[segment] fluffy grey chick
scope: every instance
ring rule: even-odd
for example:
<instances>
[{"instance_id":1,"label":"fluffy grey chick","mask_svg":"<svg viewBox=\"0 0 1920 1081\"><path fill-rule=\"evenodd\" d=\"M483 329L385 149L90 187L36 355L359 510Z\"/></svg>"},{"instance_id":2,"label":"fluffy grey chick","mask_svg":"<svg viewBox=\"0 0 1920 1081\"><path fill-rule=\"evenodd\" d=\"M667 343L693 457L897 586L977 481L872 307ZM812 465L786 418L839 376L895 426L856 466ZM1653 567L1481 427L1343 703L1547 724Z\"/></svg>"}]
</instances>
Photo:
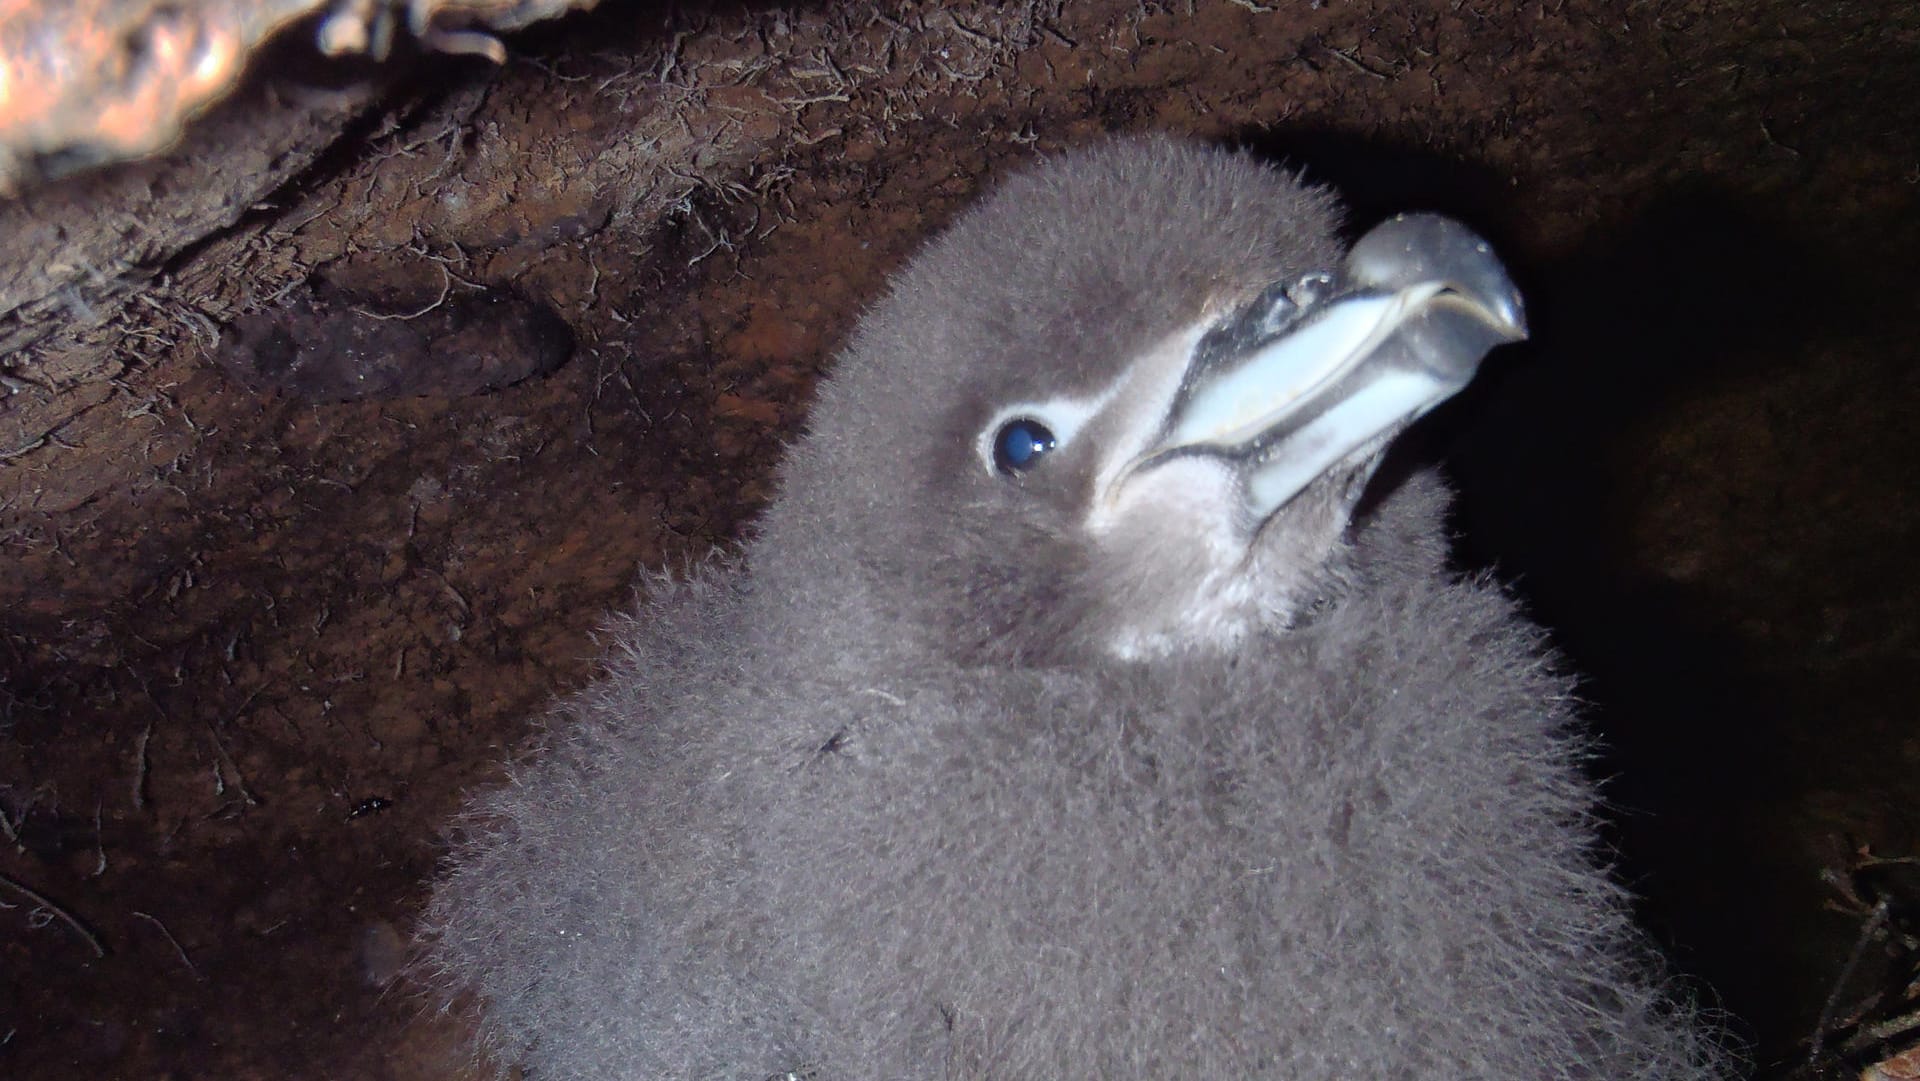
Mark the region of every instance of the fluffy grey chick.
<instances>
[{"instance_id":1,"label":"fluffy grey chick","mask_svg":"<svg viewBox=\"0 0 1920 1081\"><path fill-rule=\"evenodd\" d=\"M1388 439L1466 380L1489 347L1523 335L1518 296L1483 242L1443 218L1399 217L1342 251L1332 197L1245 157L1164 139L1071 153L1010 180L910 264L854 334L785 469L783 490L741 558L656 587L646 607L620 623L604 679L561 707L537 753L475 805L426 920L426 964L443 991L477 1002L488 1043L541 1078L1066 1081L1646 1078L1712 1077L1714 1055L1688 1013L1660 994L1597 855L1565 681L1544 658L1541 637L1496 587L1445 568L1440 484L1417 474L1349 521Z\"/></svg>"}]
</instances>

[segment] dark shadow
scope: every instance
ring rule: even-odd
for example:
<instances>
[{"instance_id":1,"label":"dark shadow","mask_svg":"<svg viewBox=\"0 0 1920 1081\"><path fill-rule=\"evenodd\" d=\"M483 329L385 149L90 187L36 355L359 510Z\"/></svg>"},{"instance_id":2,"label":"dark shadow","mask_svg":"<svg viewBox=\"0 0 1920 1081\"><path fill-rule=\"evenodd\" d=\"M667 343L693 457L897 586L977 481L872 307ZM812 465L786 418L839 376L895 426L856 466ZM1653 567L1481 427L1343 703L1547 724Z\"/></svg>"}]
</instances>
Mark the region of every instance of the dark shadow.
<instances>
[{"instance_id":1,"label":"dark shadow","mask_svg":"<svg viewBox=\"0 0 1920 1081\"><path fill-rule=\"evenodd\" d=\"M1510 249L1510 184L1497 172L1480 164L1428 148L1404 147L1330 129L1290 129L1244 134L1234 142L1258 156L1302 172L1308 181L1334 188L1349 209L1349 232L1356 234L1394 213L1421 211L1439 212L1470 224L1504 251Z\"/></svg>"},{"instance_id":2,"label":"dark shadow","mask_svg":"<svg viewBox=\"0 0 1920 1081\"><path fill-rule=\"evenodd\" d=\"M1461 491L1455 514L1463 559L1511 579L1579 673L1605 748L1596 766L1608 777L1615 840L1650 927L1678 948L1681 962L1709 978L1767 1057L1806 1035L1808 997L1822 993L1832 971L1802 966L1809 952L1787 944L1833 932L1814 881L1785 877L1780 838L1767 835L1768 806L1786 803L1807 784L1795 760L1795 673L1777 671L1691 589L1648 573L1648 553L1631 550L1632 484L1616 471L1642 464L1619 452L1622 437L1708 386L1764 375L1839 333L1845 317L1838 269L1816 270L1807 246L1726 194L1703 190L1670 193L1649 204L1630 228L1566 263L1524 268L1534 339L1500 357L1445 417L1448 462Z\"/></svg>"}]
</instances>

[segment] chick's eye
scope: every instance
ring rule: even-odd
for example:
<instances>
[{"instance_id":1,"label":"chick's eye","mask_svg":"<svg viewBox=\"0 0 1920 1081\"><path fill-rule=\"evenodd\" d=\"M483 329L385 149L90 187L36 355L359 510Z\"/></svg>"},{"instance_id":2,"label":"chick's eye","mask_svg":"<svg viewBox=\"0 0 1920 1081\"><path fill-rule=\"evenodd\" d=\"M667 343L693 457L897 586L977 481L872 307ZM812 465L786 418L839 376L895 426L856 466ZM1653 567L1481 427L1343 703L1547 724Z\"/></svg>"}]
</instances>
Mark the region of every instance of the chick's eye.
<instances>
[{"instance_id":1,"label":"chick's eye","mask_svg":"<svg viewBox=\"0 0 1920 1081\"><path fill-rule=\"evenodd\" d=\"M993 448L994 463L1002 473L1013 474L1032 468L1046 452L1054 448L1056 440L1051 430L1034 420L1022 418L1013 420L1003 425L994 437Z\"/></svg>"}]
</instances>

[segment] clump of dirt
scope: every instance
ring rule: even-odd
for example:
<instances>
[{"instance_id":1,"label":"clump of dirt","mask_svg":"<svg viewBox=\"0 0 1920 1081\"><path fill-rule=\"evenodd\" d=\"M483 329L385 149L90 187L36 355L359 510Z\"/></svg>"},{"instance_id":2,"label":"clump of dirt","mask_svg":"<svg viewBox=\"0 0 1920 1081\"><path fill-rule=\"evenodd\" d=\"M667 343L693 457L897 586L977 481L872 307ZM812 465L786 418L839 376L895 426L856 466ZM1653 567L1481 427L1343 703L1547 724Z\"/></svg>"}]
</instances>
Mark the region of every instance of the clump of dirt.
<instances>
[{"instance_id":1,"label":"clump of dirt","mask_svg":"<svg viewBox=\"0 0 1920 1081\"><path fill-rule=\"evenodd\" d=\"M549 698L592 677L595 627L648 570L682 566L736 540L769 496L781 444L801 428L812 383L889 272L999 172L1116 129L1232 138L1343 188L1359 222L1410 207L1455 212L1497 240L1529 293L1535 334L1428 429L1461 484L1465 560L1512 577L1582 670L1610 745L1626 864L1681 968L1710 982L1770 1062L1810 1033L1854 944L1858 918L1825 912L1821 873L1864 845L1886 856L1920 851L1912 786L1916 600L1912 345L1920 310L1920 8L1790 3L1530 4L1498 16L1455 2L1137 5L1085 0L1008 30L967 9L702 10L674 21L613 9L519 38L504 70L441 69L268 196L241 227L169 257L170 288L128 303L119 364L42 387L21 367L0 426L0 903L0 1071L9 1076L472 1077L456 1024L435 1024L392 978L453 813L527 735ZM356 282L360 312L430 320L368 333L381 353L434 354L487 314L430 303L510 295L566 324L570 358L552 370L515 345L482 377L439 383L402 364L379 394L338 394L356 337L296 299L329 282ZM234 377L216 361L250 318L278 326L331 390Z\"/></svg>"}]
</instances>

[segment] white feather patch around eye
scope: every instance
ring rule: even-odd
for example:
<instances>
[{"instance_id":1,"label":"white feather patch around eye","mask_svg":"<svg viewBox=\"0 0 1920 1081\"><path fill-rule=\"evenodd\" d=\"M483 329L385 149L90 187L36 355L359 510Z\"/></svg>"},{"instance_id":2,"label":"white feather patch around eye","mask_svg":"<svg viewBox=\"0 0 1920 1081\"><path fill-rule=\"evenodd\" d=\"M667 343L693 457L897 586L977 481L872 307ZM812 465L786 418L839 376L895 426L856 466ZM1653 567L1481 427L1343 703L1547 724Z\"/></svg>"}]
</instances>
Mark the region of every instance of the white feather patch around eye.
<instances>
[{"instance_id":1,"label":"white feather patch around eye","mask_svg":"<svg viewBox=\"0 0 1920 1081\"><path fill-rule=\"evenodd\" d=\"M1068 446L1088 422L1125 397L1122 408L1140 414L1117 435L1117 444L1104 453L1099 484L1104 489L1133 456L1144 451L1177 387L1197 343L1212 326L1213 316L1180 328L1129 362L1116 381L1095 395L1014 402L998 408L976 438L976 454L986 471L998 473L993 444L1001 428L1015 419L1029 418L1049 428L1058 446Z\"/></svg>"},{"instance_id":2,"label":"white feather patch around eye","mask_svg":"<svg viewBox=\"0 0 1920 1081\"><path fill-rule=\"evenodd\" d=\"M1091 398L1058 398L1041 401L1012 403L999 409L982 429L976 440L976 452L984 467L990 474L999 472L995 458L994 445L1000 431L1007 423L1020 419L1030 419L1048 428L1058 446L1068 446L1089 420L1108 404L1114 393L1112 389L1099 396Z\"/></svg>"}]
</instances>

